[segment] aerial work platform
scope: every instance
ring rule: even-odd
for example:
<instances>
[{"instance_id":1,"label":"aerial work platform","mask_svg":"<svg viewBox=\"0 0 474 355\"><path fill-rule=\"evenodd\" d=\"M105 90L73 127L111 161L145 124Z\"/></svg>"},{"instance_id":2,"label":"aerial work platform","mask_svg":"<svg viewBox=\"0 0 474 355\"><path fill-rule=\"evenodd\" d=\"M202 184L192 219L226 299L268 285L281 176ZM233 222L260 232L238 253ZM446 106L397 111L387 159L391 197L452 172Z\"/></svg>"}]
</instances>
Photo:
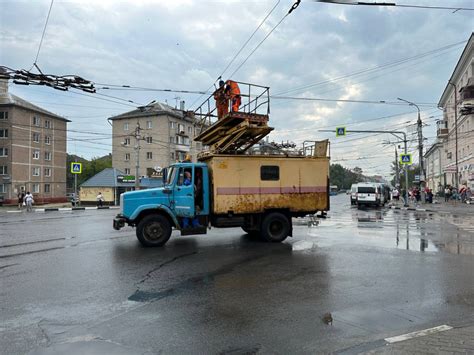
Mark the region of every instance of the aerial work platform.
<instances>
[{"instance_id":1,"label":"aerial work platform","mask_svg":"<svg viewBox=\"0 0 474 355\"><path fill-rule=\"evenodd\" d=\"M241 154L258 142L271 132L273 128L267 125L269 118L269 88L261 86L239 82L238 83L247 94L239 94L242 99L246 98L247 103L239 107L239 111L231 111L225 114L220 118L216 115L217 110L215 104L214 93L194 112L195 120L195 125L200 133L193 139L209 147L211 153ZM231 97L229 100L229 108L232 108L231 101Z\"/></svg>"}]
</instances>

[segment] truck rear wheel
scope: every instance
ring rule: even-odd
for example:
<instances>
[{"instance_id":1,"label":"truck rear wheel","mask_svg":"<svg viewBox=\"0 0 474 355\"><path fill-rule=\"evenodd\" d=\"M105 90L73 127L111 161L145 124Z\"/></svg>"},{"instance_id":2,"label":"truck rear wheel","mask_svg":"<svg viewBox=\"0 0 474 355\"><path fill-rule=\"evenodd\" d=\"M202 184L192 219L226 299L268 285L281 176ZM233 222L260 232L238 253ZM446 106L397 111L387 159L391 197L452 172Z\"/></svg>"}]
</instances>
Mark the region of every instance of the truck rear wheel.
<instances>
[{"instance_id":1,"label":"truck rear wheel","mask_svg":"<svg viewBox=\"0 0 474 355\"><path fill-rule=\"evenodd\" d=\"M163 246L169 239L171 235L172 229L168 219L161 215L157 214L155 215L149 215L143 218L139 223L137 227L136 234L138 239L143 246L150 247Z\"/></svg>"},{"instance_id":2,"label":"truck rear wheel","mask_svg":"<svg viewBox=\"0 0 474 355\"><path fill-rule=\"evenodd\" d=\"M261 234L263 239L269 242L281 242L285 240L289 235L291 226L289 221L287 217L281 213L277 212L272 212L265 217L262 223Z\"/></svg>"}]
</instances>

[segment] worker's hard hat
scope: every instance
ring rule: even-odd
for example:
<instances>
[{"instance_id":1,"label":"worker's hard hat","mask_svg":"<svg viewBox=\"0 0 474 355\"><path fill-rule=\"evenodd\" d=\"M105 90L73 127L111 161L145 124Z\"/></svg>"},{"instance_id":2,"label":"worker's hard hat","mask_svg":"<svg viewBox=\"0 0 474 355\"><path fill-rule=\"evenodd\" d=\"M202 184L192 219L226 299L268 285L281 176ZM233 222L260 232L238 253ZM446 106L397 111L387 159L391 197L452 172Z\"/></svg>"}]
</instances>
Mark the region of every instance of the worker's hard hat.
<instances>
[{"instance_id":1,"label":"worker's hard hat","mask_svg":"<svg viewBox=\"0 0 474 355\"><path fill-rule=\"evenodd\" d=\"M221 87L225 85L225 82L222 80L220 80L219 83L219 87Z\"/></svg>"}]
</instances>

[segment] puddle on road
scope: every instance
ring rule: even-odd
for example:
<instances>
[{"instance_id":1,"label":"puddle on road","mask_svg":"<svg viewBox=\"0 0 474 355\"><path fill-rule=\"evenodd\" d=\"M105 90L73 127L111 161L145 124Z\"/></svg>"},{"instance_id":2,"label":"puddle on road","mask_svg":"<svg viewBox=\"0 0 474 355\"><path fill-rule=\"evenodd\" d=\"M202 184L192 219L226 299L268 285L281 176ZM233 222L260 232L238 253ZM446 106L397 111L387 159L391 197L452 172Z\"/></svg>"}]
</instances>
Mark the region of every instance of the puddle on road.
<instances>
[{"instance_id":1,"label":"puddle on road","mask_svg":"<svg viewBox=\"0 0 474 355\"><path fill-rule=\"evenodd\" d=\"M441 217L437 215L417 212L413 212L389 210L364 210L352 209L347 213L335 213L328 219L324 221L317 227L310 227L308 235L318 240L311 239L318 246L330 246L343 243L386 248L393 248L421 252L444 252L463 255L474 255L474 233L462 229L463 225L459 223L453 223L453 219ZM467 226L471 225L469 219L461 221Z\"/></svg>"}]
</instances>

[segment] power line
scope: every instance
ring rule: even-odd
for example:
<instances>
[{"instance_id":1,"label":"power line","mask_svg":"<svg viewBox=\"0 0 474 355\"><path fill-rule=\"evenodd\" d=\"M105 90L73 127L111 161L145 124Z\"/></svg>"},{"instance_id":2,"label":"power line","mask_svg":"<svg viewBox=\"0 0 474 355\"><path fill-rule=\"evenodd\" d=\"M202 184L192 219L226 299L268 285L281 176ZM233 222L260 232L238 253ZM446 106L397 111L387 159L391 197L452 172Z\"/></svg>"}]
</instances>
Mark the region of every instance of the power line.
<instances>
[{"instance_id":1,"label":"power line","mask_svg":"<svg viewBox=\"0 0 474 355\"><path fill-rule=\"evenodd\" d=\"M433 6L423 5L400 4L384 2L368 2L340 0L313 0L313 1L333 4L348 5L370 6L393 7L398 7L411 8L424 9L447 10L454 10L454 12L461 11L473 11L474 8L458 7Z\"/></svg>"},{"instance_id":2,"label":"power line","mask_svg":"<svg viewBox=\"0 0 474 355\"><path fill-rule=\"evenodd\" d=\"M37 52L32 68L30 70L35 66L37 65L37 61L39 56L40 51L43 41L48 23L51 11L54 1L55 0L51 0L51 2L46 20L41 38Z\"/></svg>"},{"instance_id":3,"label":"power line","mask_svg":"<svg viewBox=\"0 0 474 355\"><path fill-rule=\"evenodd\" d=\"M281 19L257 45L244 60L233 72L229 77L233 77L236 73L247 61L255 52L266 40L276 29L299 5L301 1L302 0L297 0L290 9Z\"/></svg>"},{"instance_id":4,"label":"power line","mask_svg":"<svg viewBox=\"0 0 474 355\"><path fill-rule=\"evenodd\" d=\"M235 60L242 51L254 36L267 19L271 14L280 2L280 0L277 1L277 2L271 10L267 14L254 31L244 44L241 47L230 61L222 72L218 77L205 91L205 93L203 93L192 102L190 106L191 107L207 92L212 88L217 80L221 79L224 74L230 66ZM233 73L232 75L229 77L232 77Z\"/></svg>"},{"instance_id":5,"label":"power line","mask_svg":"<svg viewBox=\"0 0 474 355\"><path fill-rule=\"evenodd\" d=\"M363 100L341 99L330 99L322 98L304 97L282 96L269 96L274 99L287 100L313 101L333 102L354 103L377 104L382 104L400 106L407 105L402 103L394 101L378 100L379 101ZM422 106L432 106L437 107L437 103L416 103L417 105Z\"/></svg>"},{"instance_id":6,"label":"power line","mask_svg":"<svg viewBox=\"0 0 474 355\"><path fill-rule=\"evenodd\" d=\"M316 86L318 86L348 78L350 77L381 70L402 64L411 61L425 57L440 52L457 47L466 43L468 41L460 41L462 42L453 43L430 51L418 54L414 56L404 58L389 62L376 66L363 69L342 75L338 77L332 78L322 81L308 84L295 88L277 93L274 95L283 95L287 94L291 92L303 90Z\"/></svg>"}]
</instances>

